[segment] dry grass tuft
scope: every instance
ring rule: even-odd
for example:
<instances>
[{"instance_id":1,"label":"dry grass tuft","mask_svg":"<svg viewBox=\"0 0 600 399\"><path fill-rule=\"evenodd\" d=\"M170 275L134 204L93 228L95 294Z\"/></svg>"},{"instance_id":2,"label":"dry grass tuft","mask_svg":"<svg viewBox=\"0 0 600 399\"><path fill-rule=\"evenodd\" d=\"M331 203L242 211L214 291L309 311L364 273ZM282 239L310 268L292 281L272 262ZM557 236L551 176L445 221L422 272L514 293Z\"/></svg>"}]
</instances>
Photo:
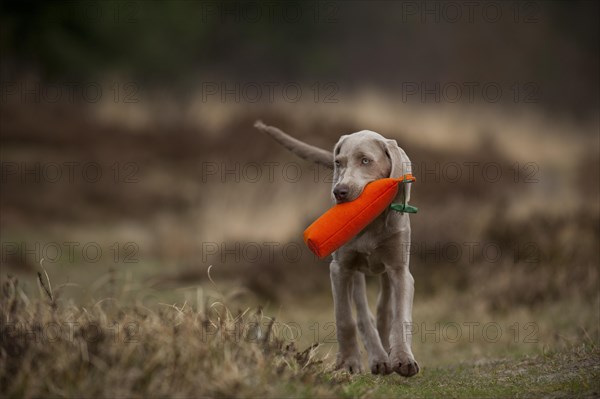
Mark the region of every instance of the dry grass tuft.
<instances>
[{"instance_id":1,"label":"dry grass tuft","mask_svg":"<svg viewBox=\"0 0 600 399\"><path fill-rule=\"evenodd\" d=\"M17 397L37 397L41 396L80 397L84 392L86 397L205 396L270 396L285 389L288 384L314 380L326 366L315 358L317 344L300 351L271 332L276 321L264 315L261 309L240 311L235 315L223 302L199 300L195 305L158 304L154 310L140 304L126 305L116 298L108 298L82 305L54 297L45 282L40 281L51 302L29 298L14 277L8 277L2 287L0 335L0 382L2 396Z\"/></svg>"}]
</instances>

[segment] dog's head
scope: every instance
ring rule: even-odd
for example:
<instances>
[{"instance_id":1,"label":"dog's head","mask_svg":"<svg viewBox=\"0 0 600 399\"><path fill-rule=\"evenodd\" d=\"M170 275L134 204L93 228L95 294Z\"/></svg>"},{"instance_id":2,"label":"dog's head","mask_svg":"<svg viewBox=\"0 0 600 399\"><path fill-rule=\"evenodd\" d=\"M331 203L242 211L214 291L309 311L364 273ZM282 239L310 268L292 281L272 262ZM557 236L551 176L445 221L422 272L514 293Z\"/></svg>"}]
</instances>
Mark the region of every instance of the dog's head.
<instances>
[{"instance_id":1,"label":"dog's head","mask_svg":"<svg viewBox=\"0 0 600 399\"><path fill-rule=\"evenodd\" d=\"M334 174L332 194L337 203L353 201L360 195L367 184L378 179L390 177L396 178L411 172L411 166L410 161L403 150L398 146L395 140L387 139L375 132L365 130L356 133L342 136L334 147L333 155L334 159ZM410 184L405 184L404 199L407 203L410 196Z\"/></svg>"}]
</instances>

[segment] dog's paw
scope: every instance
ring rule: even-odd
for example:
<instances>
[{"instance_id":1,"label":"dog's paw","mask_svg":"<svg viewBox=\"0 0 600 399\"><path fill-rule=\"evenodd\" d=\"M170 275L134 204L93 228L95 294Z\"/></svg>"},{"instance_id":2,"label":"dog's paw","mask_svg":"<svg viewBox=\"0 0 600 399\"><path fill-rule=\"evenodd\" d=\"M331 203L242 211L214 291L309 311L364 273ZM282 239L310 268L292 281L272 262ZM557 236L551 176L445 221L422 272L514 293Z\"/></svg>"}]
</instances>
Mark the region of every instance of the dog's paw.
<instances>
[{"instance_id":1,"label":"dog's paw","mask_svg":"<svg viewBox=\"0 0 600 399\"><path fill-rule=\"evenodd\" d=\"M369 363L370 369L372 374L376 375L377 374L386 375L392 373L392 368L388 358L387 354L384 353L383 355L369 359Z\"/></svg>"},{"instance_id":2,"label":"dog's paw","mask_svg":"<svg viewBox=\"0 0 600 399\"><path fill-rule=\"evenodd\" d=\"M344 369L352 374L358 373L362 373L362 369L360 355L356 354L348 356L343 356L338 352L336 365L336 369Z\"/></svg>"},{"instance_id":3,"label":"dog's paw","mask_svg":"<svg viewBox=\"0 0 600 399\"><path fill-rule=\"evenodd\" d=\"M393 371L405 377L411 377L417 374L420 369L418 364L412 355L402 351L394 352L393 350L390 359Z\"/></svg>"}]
</instances>

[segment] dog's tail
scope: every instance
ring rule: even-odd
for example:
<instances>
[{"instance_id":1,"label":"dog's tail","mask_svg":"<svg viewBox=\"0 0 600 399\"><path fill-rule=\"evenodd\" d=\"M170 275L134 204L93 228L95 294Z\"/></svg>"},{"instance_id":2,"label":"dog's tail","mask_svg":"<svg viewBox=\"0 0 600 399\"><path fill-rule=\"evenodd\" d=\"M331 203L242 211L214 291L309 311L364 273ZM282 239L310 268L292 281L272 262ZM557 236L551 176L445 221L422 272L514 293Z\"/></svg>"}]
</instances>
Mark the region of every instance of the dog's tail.
<instances>
[{"instance_id":1,"label":"dog's tail","mask_svg":"<svg viewBox=\"0 0 600 399\"><path fill-rule=\"evenodd\" d=\"M290 136L279 129L275 127L266 125L261 121L259 120L255 122L254 127L261 131L265 132L280 144L298 156L306 160L311 161L329 168L333 169L333 156L332 152L307 144Z\"/></svg>"}]
</instances>

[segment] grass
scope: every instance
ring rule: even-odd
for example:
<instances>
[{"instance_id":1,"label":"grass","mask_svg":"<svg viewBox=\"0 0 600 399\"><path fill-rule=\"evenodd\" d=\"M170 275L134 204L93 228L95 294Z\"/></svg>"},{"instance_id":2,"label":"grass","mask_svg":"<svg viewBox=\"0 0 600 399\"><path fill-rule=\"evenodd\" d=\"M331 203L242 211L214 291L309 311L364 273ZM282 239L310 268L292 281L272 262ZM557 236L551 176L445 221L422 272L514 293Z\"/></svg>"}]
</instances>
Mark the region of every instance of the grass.
<instances>
[{"instance_id":1,"label":"grass","mask_svg":"<svg viewBox=\"0 0 600 399\"><path fill-rule=\"evenodd\" d=\"M483 358L436 366L432 359L425 363L420 374L410 380L399 376L350 375L333 369L333 357L322 353L324 344L299 347L274 333L275 322L261 307L234 311L220 299L209 298L199 288L195 300L176 305L158 302L149 307L138 301L128 301L118 295L98 300L91 298L81 305L61 296L59 289L53 289L45 273L40 273L37 294L27 293L15 278L4 279L1 296L0 393L5 397L279 397L531 397L596 396L600 394L600 352L593 341L582 342L536 355L515 354L507 357ZM463 352L461 345L448 348Z\"/></svg>"},{"instance_id":2,"label":"grass","mask_svg":"<svg viewBox=\"0 0 600 399\"><path fill-rule=\"evenodd\" d=\"M349 393L356 392L358 397L368 391L370 397L494 397L594 396L599 394L600 366L600 354L597 349L584 345L564 351L550 353L540 356L493 360L483 363L464 363L459 365L435 368L425 368L416 378L405 380L399 378L389 379L379 379L368 376L361 376L348 385Z\"/></svg>"},{"instance_id":3,"label":"grass","mask_svg":"<svg viewBox=\"0 0 600 399\"><path fill-rule=\"evenodd\" d=\"M50 295L51 290L41 285L45 299L29 299L16 280L8 279L2 287L2 349L0 379L3 396L20 397L50 396L71 397L192 396L230 396L234 395L255 396L276 388L267 382L280 381L279 376L284 375L283 381L302 376L312 361L311 350L301 352L277 339L269 336L269 320L258 310L248 310L234 315L220 302L204 303L201 295L195 307L159 304L153 310L139 303L135 305L124 305L116 298L107 298L79 306L70 301L64 301Z\"/></svg>"}]
</instances>

